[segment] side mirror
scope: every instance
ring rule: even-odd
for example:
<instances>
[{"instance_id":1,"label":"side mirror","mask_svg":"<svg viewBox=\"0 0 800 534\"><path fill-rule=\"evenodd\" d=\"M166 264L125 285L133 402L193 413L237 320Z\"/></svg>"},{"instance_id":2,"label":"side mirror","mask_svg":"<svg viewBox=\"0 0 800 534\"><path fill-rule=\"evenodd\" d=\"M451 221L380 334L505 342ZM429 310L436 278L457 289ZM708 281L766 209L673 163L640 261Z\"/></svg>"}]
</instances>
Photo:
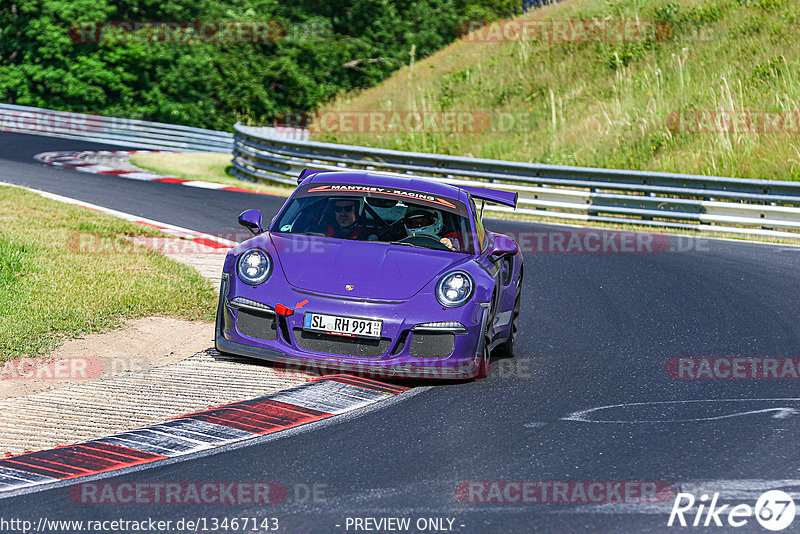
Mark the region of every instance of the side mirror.
<instances>
[{"instance_id":1,"label":"side mirror","mask_svg":"<svg viewBox=\"0 0 800 534\"><path fill-rule=\"evenodd\" d=\"M503 235L499 235L495 237L493 245L489 254L490 259L494 261L506 255L516 255L519 251L518 244L511 238Z\"/></svg>"},{"instance_id":2,"label":"side mirror","mask_svg":"<svg viewBox=\"0 0 800 534\"><path fill-rule=\"evenodd\" d=\"M248 229L254 236L264 232L261 225L262 215L259 209L249 209L239 214L238 221L240 225Z\"/></svg>"}]
</instances>

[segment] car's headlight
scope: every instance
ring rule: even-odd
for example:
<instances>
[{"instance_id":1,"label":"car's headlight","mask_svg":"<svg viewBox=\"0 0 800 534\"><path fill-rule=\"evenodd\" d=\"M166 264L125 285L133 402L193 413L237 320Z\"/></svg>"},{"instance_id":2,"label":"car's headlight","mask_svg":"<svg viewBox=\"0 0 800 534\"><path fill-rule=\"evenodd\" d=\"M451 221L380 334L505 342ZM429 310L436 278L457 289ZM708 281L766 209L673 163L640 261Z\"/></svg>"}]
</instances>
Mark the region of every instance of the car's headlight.
<instances>
[{"instance_id":1,"label":"car's headlight","mask_svg":"<svg viewBox=\"0 0 800 534\"><path fill-rule=\"evenodd\" d=\"M237 264L237 271L239 279L246 284L255 286L263 282L270 276L272 268L272 261L269 255L260 249L253 248L245 251L239 258Z\"/></svg>"},{"instance_id":2,"label":"car's headlight","mask_svg":"<svg viewBox=\"0 0 800 534\"><path fill-rule=\"evenodd\" d=\"M474 289L474 282L471 276L467 273L463 271L455 271L444 276L437 284L436 293L437 300L444 306L449 307L457 307L466 303L472 296Z\"/></svg>"}]
</instances>

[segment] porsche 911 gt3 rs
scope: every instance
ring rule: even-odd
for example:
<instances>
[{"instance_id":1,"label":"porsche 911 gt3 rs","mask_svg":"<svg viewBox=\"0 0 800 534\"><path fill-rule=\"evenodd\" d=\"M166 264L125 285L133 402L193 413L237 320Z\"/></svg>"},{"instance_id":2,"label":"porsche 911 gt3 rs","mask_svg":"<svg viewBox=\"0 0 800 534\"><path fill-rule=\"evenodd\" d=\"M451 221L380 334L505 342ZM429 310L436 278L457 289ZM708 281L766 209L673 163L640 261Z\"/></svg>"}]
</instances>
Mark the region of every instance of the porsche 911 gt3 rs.
<instances>
[{"instance_id":1,"label":"porsche 911 gt3 rs","mask_svg":"<svg viewBox=\"0 0 800 534\"><path fill-rule=\"evenodd\" d=\"M420 179L361 172L303 171L296 189L266 229L259 211L251 208L241 214L238 221L255 235L228 252L224 264L216 328L216 347L220 352L270 360L290 366L382 377L422 377L448 379L484 377L489 373L491 351L496 348L513 356L518 328L523 260L517 244L512 238L485 230L474 199L516 206L516 194L470 186L456 186Z\"/></svg>"}]
</instances>

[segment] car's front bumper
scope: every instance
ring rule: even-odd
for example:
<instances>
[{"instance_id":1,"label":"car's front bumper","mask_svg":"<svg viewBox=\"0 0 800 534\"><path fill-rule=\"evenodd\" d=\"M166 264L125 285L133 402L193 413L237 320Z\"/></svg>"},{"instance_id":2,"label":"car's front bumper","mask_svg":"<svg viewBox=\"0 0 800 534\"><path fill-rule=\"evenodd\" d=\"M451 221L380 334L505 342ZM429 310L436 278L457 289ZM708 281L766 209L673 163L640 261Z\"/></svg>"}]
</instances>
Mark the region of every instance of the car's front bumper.
<instances>
[{"instance_id":1,"label":"car's front bumper","mask_svg":"<svg viewBox=\"0 0 800 534\"><path fill-rule=\"evenodd\" d=\"M294 356L271 349L255 347L230 341L218 335L216 341L217 349L222 352L247 357L268 360L279 364L286 369L327 374L333 374L344 372L375 378L438 379L449 379L453 380L474 378L477 374L477 365L474 359L459 362L458 366L447 366L435 365L430 362L420 365L385 364L378 362L363 363L344 358L334 360L313 358L305 355L299 356Z\"/></svg>"},{"instance_id":2,"label":"car's front bumper","mask_svg":"<svg viewBox=\"0 0 800 534\"><path fill-rule=\"evenodd\" d=\"M431 306L421 306L412 299L402 302L367 302L300 293L285 285L273 285L268 293L242 284L232 275L223 278L216 332L216 344L219 351L249 357L270 360L288 368L321 373L349 372L365 376L391 378L469 379L477 375L482 354L482 333L485 327L486 307L473 302L457 309L436 308L432 318ZM362 341L323 335L310 335L303 330L303 316L306 311L328 314L377 319L384 321L381 341ZM439 321L457 321L464 325L464 330L452 334L452 350L446 354L441 351L434 357L420 357L420 343L449 336L430 336L427 331L413 329L420 324ZM273 311L278 304L295 304L305 300L309 302L289 316L278 315ZM263 311L252 308L242 308L231 303L236 296L266 305Z\"/></svg>"}]
</instances>

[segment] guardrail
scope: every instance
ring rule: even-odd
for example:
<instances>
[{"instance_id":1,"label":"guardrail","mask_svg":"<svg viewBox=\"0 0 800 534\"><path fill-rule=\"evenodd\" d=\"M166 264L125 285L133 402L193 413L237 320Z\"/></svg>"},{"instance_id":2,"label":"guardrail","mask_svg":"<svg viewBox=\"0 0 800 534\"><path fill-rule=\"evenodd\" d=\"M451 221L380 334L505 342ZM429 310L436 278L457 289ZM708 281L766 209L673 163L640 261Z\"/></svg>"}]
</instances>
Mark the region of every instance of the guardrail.
<instances>
[{"instance_id":1,"label":"guardrail","mask_svg":"<svg viewBox=\"0 0 800 534\"><path fill-rule=\"evenodd\" d=\"M0 130L85 140L156 150L233 152L233 173L245 180L277 182L294 185L302 169L312 167L324 170L360 169L419 176L456 185L481 185L519 193L518 213L560 220L605 222L618 224L711 231L728 234L753 235L800 239L800 183L795 182L547 165L409 152L308 141L308 131L295 128L234 126L236 134L177 125L66 112L0 103ZM504 215L515 210L500 206L487 206L487 211Z\"/></svg>"},{"instance_id":2,"label":"guardrail","mask_svg":"<svg viewBox=\"0 0 800 534\"><path fill-rule=\"evenodd\" d=\"M480 185L519 193L518 213L562 220L603 222L630 225L711 231L728 234L753 235L800 239L800 182L743 179L708 176L548 165L408 152L347 145L313 142L303 139L280 139L253 128L237 124L234 128L233 166L235 174L243 179L296 184L296 177L302 169L309 167L325 170L360 169L419 176L456 185ZM498 206L486 206L487 211L506 215L514 209Z\"/></svg>"},{"instance_id":3,"label":"guardrail","mask_svg":"<svg viewBox=\"0 0 800 534\"><path fill-rule=\"evenodd\" d=\"M0 103L0 132L16 132L72 139L78 139L131 147L155 150L202 151L231 152L233 145L233 133L162 123L67 112L24 106Z\"/></svg>"}]
</instances>

